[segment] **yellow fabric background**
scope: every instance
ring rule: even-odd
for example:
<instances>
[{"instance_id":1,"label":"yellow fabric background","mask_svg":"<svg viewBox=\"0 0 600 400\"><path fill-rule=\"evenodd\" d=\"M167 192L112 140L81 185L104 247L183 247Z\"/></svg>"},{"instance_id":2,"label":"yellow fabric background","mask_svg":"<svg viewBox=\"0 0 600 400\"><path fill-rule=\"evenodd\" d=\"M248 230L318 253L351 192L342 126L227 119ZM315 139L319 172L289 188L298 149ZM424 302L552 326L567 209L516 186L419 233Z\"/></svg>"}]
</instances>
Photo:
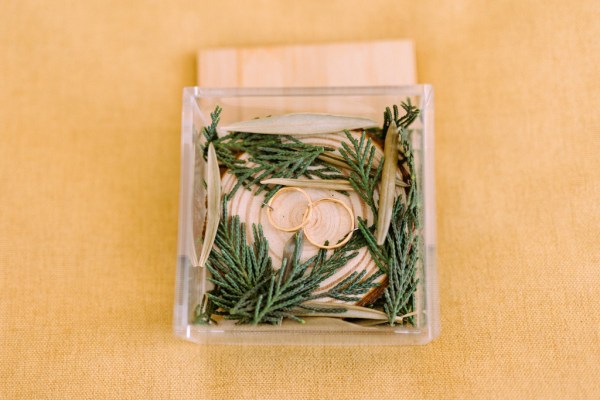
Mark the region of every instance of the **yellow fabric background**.
<instances>
[{"instance_id":1,"label":"yellow fabric background","mask_svg":"<svg viewBox=\"0 0 600 400\"><path fill-rule=\"evenodd\" d=\"M600 3L596 1L341 1L218 1L4 1L0 3L0 398L204 398L208 399L541 398L600 398ZM232 46L397 38L415 38L419 80L435 85L440 292L443 335L425 347L202 347L178 340L171 333L176 248L181 88L195 83L195 50L202 46Z\"/></svg>"}]
</instances>

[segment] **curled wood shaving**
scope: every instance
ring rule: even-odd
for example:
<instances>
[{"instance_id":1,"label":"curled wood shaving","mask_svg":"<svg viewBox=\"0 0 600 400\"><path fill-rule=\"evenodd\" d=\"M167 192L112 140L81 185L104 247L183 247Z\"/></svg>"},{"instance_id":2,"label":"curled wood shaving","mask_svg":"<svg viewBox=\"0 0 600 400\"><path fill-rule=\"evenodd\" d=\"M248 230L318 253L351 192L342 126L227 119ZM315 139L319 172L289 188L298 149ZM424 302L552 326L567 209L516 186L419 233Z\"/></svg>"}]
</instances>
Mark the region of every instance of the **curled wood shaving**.
<instances>
[{"instance_id":1,"label":"curled wood shaving","mask_svg":"<svg viewBox=\"0 0 600 400\"><path fill-rule=\"evenodd\" d=\"M388 232L391 223L392 211L395 195L395 184L398 155L398 145L399 135L396 124L392 121L387 132L384 147L384 162L380 184L379 209L376 230L376 235L377 244L381 246L384 242Z\"/></svg>"},{"instance_id":2,"label":"curled wood shaving","mask_svg":"<svg viewBox=\"0 0 600 400\"><path fill-rule=\"evenodd\" d=\"M332 190L353 191L354 189L347 180L328 179L324 180L310 179L300 179L272 178L259 181L261 184L272 185L292 186L296 187Z\"/></svg>"},{"instance_id":3,"label":"curled wood shaving","mask_svg":"<svg viewBox=\"0 0 600 400\"><path fill-rule=\"evenodd\" d=\"M266 134L301 135L322 134L349 130L369 128L377 126L376 122L367 118L314 113L295 113L276 116L272 116L245 121L238 122L219 128L223 131L227 131Z\"/></svg>"},{"instance_id":4,"label":"curled wood shaving","mask_svg":"<svg viewBox=\"0 0 600 400\"><path fill-rule=\"evenodd\" d=\"M355 318L381 321L383 323L388 322L388 317L386 313L375 309L344 303L337 303L309 301L303 303L301 305L313 308L336 309L343 311L334 313L330 312L324 312L298 309L292 313L297 316L318 316L344 318ZM398 316L396 319L397 322L401 322L405 316Z\"/></svg>"},{"instance_id":5,"label":"curled wood shaving","mask_svg":"<svg viewBox=\"0 0 600 400\"><path fill-rule=\"evenodd\" d=\"M200 256L197 265L203 267L208 258L214 243L216 236L220 218L221 178L215 149L212 143L210 143L208 149L206 174L207 194L207 214L205 234Z\"/></svg>"}]
</instances>

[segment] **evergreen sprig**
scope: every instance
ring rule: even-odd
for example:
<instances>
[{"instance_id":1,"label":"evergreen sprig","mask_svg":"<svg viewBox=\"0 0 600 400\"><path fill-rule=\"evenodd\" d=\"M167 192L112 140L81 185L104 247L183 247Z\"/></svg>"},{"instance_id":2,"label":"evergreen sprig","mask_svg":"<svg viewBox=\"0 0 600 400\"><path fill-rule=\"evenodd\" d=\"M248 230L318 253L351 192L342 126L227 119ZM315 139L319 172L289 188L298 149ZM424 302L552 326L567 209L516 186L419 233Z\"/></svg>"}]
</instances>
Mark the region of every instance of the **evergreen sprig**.
<instances>
[{"instance_id":1,"label":"evergreen sprig","mask_svg":"<svg viewBox=\"0 0 600 400\"><path fill-rule=\"evenodd\" d=\"M412 312L412 298L418 283L416 276L417 264L419 259L420 243L418 218L415 192L411 190L406 206L400 198L395 199L392 215L392 223L385 242L383 246L378 246L373 231L373 227L369 228L365 220L359 218L359 228L364 237L371 255L375 263L388 276L388 285L384 291L384 310L388 316L389 323L393 326L397 316Z\"/></svg>"},{"instance_id":2,"label":"evergreen sprig","mask_svg":"<svg viewBox=\"0 0 600 400\"><path fill-rule=\"evenodd\" d=\"M320 297L327 297L348 302L357 302L361 300L363 295L373 288L379 285L375 280L381 276L382 272L379 271L368 276L366 270L359 272L356 271L351 273L351 274L331 289L319 296Z\"/></svg>"},{"instance_id":3,"label":"evergreen sprig","mask_svg":"<svg viewBox=\"0 0 600 400\"><path fill-rule=\"evenodd\" d=\"M414 156L412 147L409 136L409 130L403 127L400 132L400 148L399 154L404 158L401 160L399 160L402 166L401 171L404 179L416 193L417 189L415 179L415 175Z\"/></svg>"},{"instance_id":4,"label":"evergreen sprig","mask_svg":"<svg viewBox=\"0 0 600 400\"><path fill-rule=\"evenodd\" d=\"M349 302L358 302L362 296L374 287L380 285L375 281L383 274L379 271L371 275L367 275L367 270L360 271L362 272L355 271L331 288L314 296L313 299L324 298L326 297ZM336 270L346 264L347 260L357 255L356 251L366 245L364 238L358 230L346 245L340 248L334 250L333 254L327 259L327 263L334 267ZM323 259L327 251L321 249L320 254ZM351 252L349 256L347 252Z\"/></svg>"},{"instance_id":5,"label":"evergreen sprig","mask_svg":"<svg viewBox=\"0 0 600 400\"><path fill-rule=\"evenodd\" d=\"M214 320L213 315L215 314L216 310L215 304L207 297L209 296L205 294L200 304L197 305L194 310L194 314L193 323L200 325L208 325L216 323L216 320Z\"/></svg>"},{"instance_id":6,"label":"evergreen sprig","mask_svg":"<svg viewBox=\"0 0 600 400\"><path fill-rule=\"evenodd\" d=\"M220 120L220 116L222 111L222 109L218 104L212 113L210 113L211 120L211 124L202 128L202 134L205 140L202 146L204 156L206 157L206 153L209 143L214 142L218 137L217 130L217 126ZM197 142L200 143L200 141Z\"/></svg>"},{"instance_id":7,"label":"evergreen sprig","mask_svg":"<svg viewBox=\"0 0 600 400\"><path fill-rule=\"evenodd\" d=\"M412 180L411 173L412 167L406 164L410 149L406 149L409 144L408 136L411 131L409 128L419 115L420 111L414 104L413 106L409 97L406 102L402 102L401 106L405 113L400 117L398 105L393 105L391 110L388 106L384 113L384 122L382 131L376 133L375 135L383 140L392 121L394 121L404 139L400 144L398 164L403 177L409 184Z\"/></svg>"},{"instance_id":8,"label":"evergreen sprig","mask_svg":"<svg viewBox=\"0 0 600 400\"><path fill-rule=\"evenodd\" d=\"M338 168L316 158L326 151L333 151L334 149L305 143L291 136L285 135L274 135L234 132L219 138L217 134L217 127L220 120L221 109L218 105L211 114L211 124L202 129L203 140L198 140L197 144L202 154L206 157L208 144L213 142L220 165L226 168L237 178L237 182L230 192L230 196L241 187L256 189L254 193L259 194L266 190L265 203L280 189L281 185L260 185L261 180L272 178L298 178L303 177L311 179L344 179L345 177ZM238 157L245 152L250 156L245 160Z\"/></svg>"},{"instance_id":9,"label":"evergreen sprig","mask_svg":"<svg viewBox=\"0 0 600 400\"><path fill-rule=\"evenodd\" d=\"M348 179L353 188L363 201L370 207L374 217L376 220L378 211L374 196L376 186L380 179L383 165L382 160L374 171L372 169L376 149L370 138L367 138L364 131L358 140L346 131L345 133L351 145L343 141L339 152L351 169L350 175Z\"/></svg>"},{"instance_id":10,"label":"evergreen sprig","mask_svg":"<svg viewBox=\"0 0 600 400\"><path fill-rule=\"evenodd\" d=\"M414 208L405 208L401 201L397 201L394 210L400 217L396 223L392 224L388 241L389 251L388 286L384 292L385 299L384 310L388 316L389 323L393 326L397 316L412 311L412 305L411 300L417 288L416 268L419 257L418 215L416 215Z\"/></svg>"},{"instance_id":11,"label":"evergreen sprig","mask_svg":"<svg viewBox=\"0 0 600 400\"><path fill-rule=\"evenodd\" d=\"M221 315L242 324L257 324L261 323L280 324L284 318L304 322L292 312L299 309L327 312L343 312L344 310L303 306L302 303L332 294L342 298L363 294L375 285L373 277L364 279L364 274L353 275L324 294L315 294L323 281L330 277L350 260L357 255L356 249L363 246L359 235L345 246L336 250L328 257L325 249L304 262L300 260L300 239L297 234L291 269L287 268L287 260L283 260L281 268L274 270L268 251L268 243L260 226L253 225L253 242L249 243L246 236L246 227L237 216L227 216L226 199L223 204L223 217L220 222L214 247L206 265L212 275L210 279L217 287L208 294L208 299L212 304L214 314ZM205 312L199 320L208 321L212 317ZM209 306L204 310L212 310Z\"/></svg>"},{"instance_id":12,"label":"evergreen sprig","mask_svg":"<svg viewBox=\"0 0 600 400\"><path fill-rule=\"evenodd\" d=\"M260 184L261 180L272 178L299 178L303 176L310 179L343 179L344 177L340 170L316 158L326 150L333 150L320 146L316 146L304 143L290 136L251 134L233 133L231 137L216 144L217 149L221 148L221 152L228 152L233 155L236 150L247 153L249 157L247 161L237 160L227 165L231 173L235 175L238 181L231 191L232 194L242 186L249 188L255 188L255 195L266 190L265 203L282 187L278 185L266 185Z\"/></svg>"},{"instance_id":13,"label":"evergreen sprig","mask_svg":"<svg viewBox=\"0 0 600 400\"><path fill-rule=\"evenodd\" d=\"M384 121L383 128L381 132L383 138L384 138L391 123L393 120L398 128L399 129L407 129L415 121L421 111L415 106L413 106L409 97L406 102L402 102L401 106L406 113L400 117L398 105L393 105L391 110L388 106L384 113Z\"/></svg>"},{"instance_id":14,"label":"evergreen sprig","mask_svg":"<svg viewBox=\"0 0 600 400\"><path fill-rule=\"evenodd\" d=\"M407 181L410 185L406 200L399 196L395 199L392 211L392 221L391 226L383 246L378 246L374 234L375 226L369 227L367 221L361 218L358 219L358 226L366 243L372 258L381 271L387 275L387 286L383 293L383 308L387 315L390 325L394 325L397 316L412 312L414 296L418 282L416 274L420 248L419 200L417 183L415 179L414 158L406 127L401 127L400 147L405 157L404 161L408 169ZM398 109L394 105L394 110Z\"/></svg>"}]
</instances>

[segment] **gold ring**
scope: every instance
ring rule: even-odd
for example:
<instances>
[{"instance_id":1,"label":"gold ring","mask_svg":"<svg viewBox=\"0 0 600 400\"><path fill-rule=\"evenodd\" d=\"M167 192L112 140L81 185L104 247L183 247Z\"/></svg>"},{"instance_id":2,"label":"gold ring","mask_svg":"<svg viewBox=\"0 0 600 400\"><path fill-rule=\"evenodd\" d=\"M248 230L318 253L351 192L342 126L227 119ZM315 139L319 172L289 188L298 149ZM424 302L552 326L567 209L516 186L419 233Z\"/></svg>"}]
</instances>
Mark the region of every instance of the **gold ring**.
<instances>
[{"instance_id":1,"label":"gold ring","mask_svg":"<svg viewBox=\"0 0 600 400\"><path fill-rule=\"evenodd\" d=\"M334 245L324 245L318 244L311 238L307 232L306 228L304 228L304 235L307 240L312 244L319 248L324 249L334 249L343 246L352 238L355 227L354 215L352 209L342 201L334 198L322 198L312 203L313 207L322 202L328 202L326 201L337 203L343 206L346 210L350 216L352 227L349 234L340 242Z\"/></svg>"},{"instance_id":2,"label":"gold ring","mask_svg":"<svg viewBox=\"0 0 600 400\"><path fill-rule=\"evenodd\" d=\"M269 201L267 205L267 217L269 221L276 229L287 232L292 232L297 231L301 229L309 222L312 210L313 204L310 197L307 192L300 188L299 187L288 187L284 187L277 191ZM303 216L302 222L300 225L290 228L285 228L280 226L274 222L271 214L273 209L272 204L277 197L282 193L290 191L297 191L303 194L307 200L307 208Z\"/></svg>"}]
</instances>

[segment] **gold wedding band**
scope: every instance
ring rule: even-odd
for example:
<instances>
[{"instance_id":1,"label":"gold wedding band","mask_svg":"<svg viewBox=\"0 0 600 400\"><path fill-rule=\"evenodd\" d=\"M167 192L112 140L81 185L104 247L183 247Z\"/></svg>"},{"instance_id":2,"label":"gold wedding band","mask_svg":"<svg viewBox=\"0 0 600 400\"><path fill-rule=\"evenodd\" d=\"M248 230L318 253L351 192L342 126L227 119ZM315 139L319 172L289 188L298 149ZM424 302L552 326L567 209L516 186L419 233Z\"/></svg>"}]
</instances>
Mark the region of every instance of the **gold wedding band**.
<instances>
[{"instance_id":1,"label":"gold wedding band","mask_svg":"<svg viewBox=\"0 0 600 400\"><path fill-rule=\"evenodd\" d=\"M307 192L300 188L291 186L289 187L285 187L276 192L274 196L270 199L267 205L267 217L269 221L276 229L287 232L292 232L297 231L301 229L309 222L312 210L313 203L310 197ZM273 209L272 204L276 198L281 195L279 194L290 191L296 191L302 193L307 200L307 208L303 216L302 222L300 225L289 228L283 227L275 223L272 217L272 213Z\"/></svg>"},{"instance_id":2,"label":"gold wedding band","mask_svg":"<svg viewBox=\"0 0 600 400\"><path fill-rule=\"evenodd\" d=\"M346 244L350 240L353 235L355 227L354 216L352 209L342 201L334 198L323 198L311 203L314 208L318 203L325 202L330 202L337 203L343 206L350 216L352 227L349 234L340 242L334 245L324 245L316 243L309 235L305 227L304 229L304 235L307 240L312 244L317 247L323 249L334 249L342 246Z\"/></svg>"},{"instance_id":3,"label":"gold wedding band","mask_svg":"<svg viewBox=\"0 0 600 400\"><path fill-rule=\"evenodd\" d=\"M355 228L354 213L350 207L340 200L333 198L322 198L313 202L307 192L300 188L292 186L280 188L266 205L267 207L267 217L269 221L276 229L287 232L294 232L303 229L305 238L312 244L317 247L323 249L334 249L343 246L350 240L353 235ZM325 245L317 243L313 240L307 232L305 227L310 220L313 208L321 202L331 202L339 204L348 212L351 221L352 227L348 235L341 241L333 245ZM272 213L273 209L272 205L275 199L281 195L279 194L291 191L296 191L302 193L307 200L307 209L305 210L301 224L290 228L283 227L275 223L272 217Z\"/></svg>"}]
</instances>

